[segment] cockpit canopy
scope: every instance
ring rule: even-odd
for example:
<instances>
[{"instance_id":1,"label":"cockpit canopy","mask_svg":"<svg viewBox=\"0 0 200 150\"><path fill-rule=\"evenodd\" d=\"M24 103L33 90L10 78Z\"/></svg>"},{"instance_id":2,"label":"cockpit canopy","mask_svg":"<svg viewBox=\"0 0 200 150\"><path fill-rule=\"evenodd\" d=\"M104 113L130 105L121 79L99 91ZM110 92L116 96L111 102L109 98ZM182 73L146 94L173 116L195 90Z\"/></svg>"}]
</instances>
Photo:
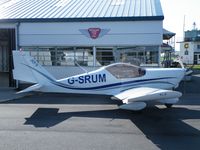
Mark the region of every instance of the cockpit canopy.
<instances>
[{"instance_id":1,"label":"cockpit canopy","mask_svg":"<svg viewBox=\"0 0 200 150\"><path fill-rule=\"evenodd\" d=\"M118 64L113 64L106 67L105 68L106 70L118 79L133 78L144 76L146 72L145 69L139 67L131 64L121 63L116 63Z\"/></svg>"}]
</instances>

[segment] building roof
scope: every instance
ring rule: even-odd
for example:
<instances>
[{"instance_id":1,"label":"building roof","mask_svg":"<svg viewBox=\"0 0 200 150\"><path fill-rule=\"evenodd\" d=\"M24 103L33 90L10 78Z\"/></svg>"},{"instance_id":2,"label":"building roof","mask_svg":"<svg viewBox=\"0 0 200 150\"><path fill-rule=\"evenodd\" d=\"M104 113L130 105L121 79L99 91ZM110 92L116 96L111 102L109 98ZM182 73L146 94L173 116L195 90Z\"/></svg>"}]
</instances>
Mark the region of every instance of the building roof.
<instances>
[{"instance_id":1,"label":"building roof","mask_svg":"<svg viewBox=\"0 0 200 150\"><path fill-rule=\"evenodd\" d=\"M164 40L168 40L172 38L172 37L176 35L176 33L174 33L165 29L163 29L163 38Z\"/></svg>"},{"instance_id":2,"label":"building roof","mask_svg":"<svg viewBox=\"0 0 200 150\"><path fill-rule=\"evenodd\" d=\"M200 40L200 30L194 29L190 31L188 30L189 31L185 31L185 35L184 40L186 42L199 42Z\"/></svg>"},{"instance_id":3,"label":"building roof","mask_svg":"<svg viewBox=\"0 0 200 150\"><path fill-rule=\"evenodd\" d=\"M160 0L0 0L0 22L4 22L37 21L93 21L122 21L159 20L163 20L164 18L163 12L161 7Z\"/></svg>"}]
</instances>

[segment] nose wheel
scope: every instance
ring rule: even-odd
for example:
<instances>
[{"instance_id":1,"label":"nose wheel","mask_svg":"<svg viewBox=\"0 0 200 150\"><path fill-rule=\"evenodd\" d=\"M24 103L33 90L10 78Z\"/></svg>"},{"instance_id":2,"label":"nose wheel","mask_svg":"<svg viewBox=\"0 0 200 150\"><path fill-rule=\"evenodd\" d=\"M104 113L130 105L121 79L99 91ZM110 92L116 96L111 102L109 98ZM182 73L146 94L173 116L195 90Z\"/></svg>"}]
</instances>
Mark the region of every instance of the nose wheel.
<instances>
[{"instance_id":1,"label":"nose wheel","mask_svg":"<svg viewBox=\"0 0 200 150\"><path fill-rule=\"evenodd\" d=\"M168 108L170 108L174 105L172 104L166 104L164 105Z\"/></svg>"}]
</instances>

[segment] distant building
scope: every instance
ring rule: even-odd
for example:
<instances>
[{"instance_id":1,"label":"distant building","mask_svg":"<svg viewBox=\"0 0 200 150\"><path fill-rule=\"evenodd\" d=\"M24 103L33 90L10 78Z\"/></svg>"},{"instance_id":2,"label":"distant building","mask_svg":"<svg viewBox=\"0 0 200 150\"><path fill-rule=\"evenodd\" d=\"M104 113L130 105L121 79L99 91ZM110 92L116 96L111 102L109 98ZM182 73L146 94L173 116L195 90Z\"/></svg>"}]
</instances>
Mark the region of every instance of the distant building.
<instances>
[{"instance_id":1,"label":"distant building","mask_svg":"<svg viewBox=\"0 0 200 150\"><path fill-rule=\"evenodd\" d=\"M185 33L184 41L182 42L180 42L180 56L183 62L187 64L200 64L200 30L194 29L195 30L187 31Z\"/></svg>"}]
</instances>

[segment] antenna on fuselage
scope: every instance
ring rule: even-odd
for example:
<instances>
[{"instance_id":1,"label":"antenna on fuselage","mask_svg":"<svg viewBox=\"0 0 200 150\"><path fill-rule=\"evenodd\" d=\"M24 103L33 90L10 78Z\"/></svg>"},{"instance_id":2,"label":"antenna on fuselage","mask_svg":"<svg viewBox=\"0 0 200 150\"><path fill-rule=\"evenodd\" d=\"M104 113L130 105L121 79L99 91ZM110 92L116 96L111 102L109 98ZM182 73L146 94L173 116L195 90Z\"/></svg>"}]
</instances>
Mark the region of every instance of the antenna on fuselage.
<instances>
[{"instance_id":1,"label":"antenna on fuselage","mask_svg":"<svg viewBox=\"0 0 200 150\"><path fill-rule=\"evenodd\" d=\"M74 61L77 66L86 73L88 73L88 71L79 64L76 59Z\"/></svg>"}]
</instances>

